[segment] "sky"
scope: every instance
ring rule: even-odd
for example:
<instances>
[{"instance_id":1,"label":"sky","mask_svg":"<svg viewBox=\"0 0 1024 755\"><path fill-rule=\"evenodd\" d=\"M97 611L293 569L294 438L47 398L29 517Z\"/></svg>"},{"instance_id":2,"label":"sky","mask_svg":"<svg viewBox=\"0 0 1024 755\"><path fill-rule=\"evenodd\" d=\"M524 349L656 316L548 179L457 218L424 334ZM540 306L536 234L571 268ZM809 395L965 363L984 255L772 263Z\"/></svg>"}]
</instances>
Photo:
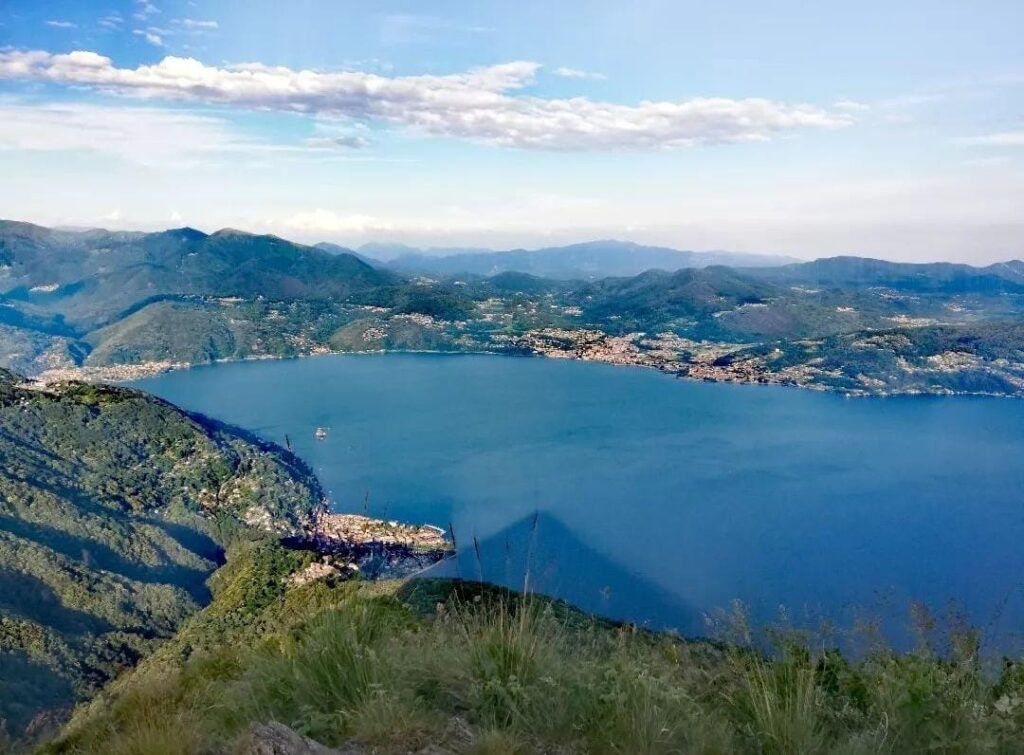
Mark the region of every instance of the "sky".
<instances>
[{"instance_id":1,"label":"sky","mask_svg":"<svg viewBox=\"0 0 1024 755\"><path fill-rule=\"evenodd\" d=\"M44 224L152 230L187 225L210 231L227 226L309 242L330 241L350 246L378 240L424 246L539 247L599 238L615 238L687 249L782 253L805 258L849 254L913 261L952 260L979 264L1024 257L1024 5L1020 0L843 2L612 0L428 2L110 0L0 0L0 217Z\"/></svg>"}]
</instances>

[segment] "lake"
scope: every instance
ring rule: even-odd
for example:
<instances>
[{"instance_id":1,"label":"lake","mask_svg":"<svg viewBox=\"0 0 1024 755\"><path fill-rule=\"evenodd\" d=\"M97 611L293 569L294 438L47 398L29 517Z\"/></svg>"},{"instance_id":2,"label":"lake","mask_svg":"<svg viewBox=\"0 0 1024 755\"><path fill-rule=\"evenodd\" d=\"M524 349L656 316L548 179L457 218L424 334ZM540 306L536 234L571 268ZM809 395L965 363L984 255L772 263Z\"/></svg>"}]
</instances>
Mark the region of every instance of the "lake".
<instances>
[{"instance_id":1,"label":"lake","mask_svg":"<svg viewBox=\"0 0 1024 755\"><path fill-rule=\"evenodd\" d=\"M1020 644L1016 632L1024 620L1024 401L953 397L854 399L790 388L709 384L679 380L650 370L559 360L471 355L389 354L232 363L175 372L133 383L170 401L292 446L316 471L337 510L454 527L461 555L441 571L543 591L605 615L693 635L707 634L706 617L740 599L755 622L771 621L783 609L795 624L812 625L825 618L847 627L863 617L879 621L892 640L903 642L910 601L921 601L939 615L961 612L997 645ZM325 441L313 438L317 426L329 429Z\"/></svg>"}]
</instances>

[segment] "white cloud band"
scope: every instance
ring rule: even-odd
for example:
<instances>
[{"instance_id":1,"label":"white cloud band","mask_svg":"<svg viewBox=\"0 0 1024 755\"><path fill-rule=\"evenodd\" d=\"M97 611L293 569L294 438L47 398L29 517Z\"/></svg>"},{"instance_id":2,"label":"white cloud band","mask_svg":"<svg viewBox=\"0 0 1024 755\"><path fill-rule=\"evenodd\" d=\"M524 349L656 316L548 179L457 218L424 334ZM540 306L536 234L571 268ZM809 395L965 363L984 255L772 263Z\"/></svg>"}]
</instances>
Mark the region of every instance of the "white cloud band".
<instances>
[{"instance_id":1,"label":"white cloud band","mask_svg":"<svg viewBox=\"0 0 1024 755\"><path fill-rule=\"evenodd\" d=\"M550 99L520 93L533 82L540 65L530 62L512 62L455 74L389 77L363 72L325 72L269 66L257 63L222 67L208 66L194 59L168 56L157 64L118 69L109 58L86 50L56 55L45 51L8 50L0 53L0 79L26 79L94 88L116 94L220 104L244 108L280 110L336 115L396 124L434 135L468 139L510 147L559 150L638 149L758 141L803 128L834 128L851 124L849 113L832 112L810 105L780 103L765 99L696 98L679 102L644 102L628 105L594 101L588 98Z\"/></svg>"}]
</instances>

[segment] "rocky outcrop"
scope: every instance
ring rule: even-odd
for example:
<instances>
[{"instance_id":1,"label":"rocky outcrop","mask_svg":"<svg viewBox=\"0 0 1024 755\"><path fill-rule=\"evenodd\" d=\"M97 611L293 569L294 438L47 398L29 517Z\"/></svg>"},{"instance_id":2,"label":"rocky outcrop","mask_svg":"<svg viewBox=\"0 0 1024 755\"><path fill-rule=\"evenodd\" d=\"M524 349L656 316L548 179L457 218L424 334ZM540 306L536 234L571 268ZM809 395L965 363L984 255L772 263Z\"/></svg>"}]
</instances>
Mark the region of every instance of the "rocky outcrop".
<instances>
[{"instance_id":1,"label":"rocky outcrop","mask_svg":"<svg viewBox=\"0 0 1024 755\"><path fill-rule=\"evenodd\" d=\"M234 749L234 755L338 755L340 751L331 749L299 734L287 726L276 722L261 724L253 724L238 741Z\"/></svg>"},{"instance_id":2,"label":"rocky outcrop","mask_svg":"<svg viewBox=\"0 0 1024 755\"><path fill-rule=\"evenodd\" d=\"M336 749L332 749L298 733L278 721L262 724L254 724L238 739L232 755L372 755L377 749L362 743L350 740ZM443 737L447 745L432 744L414 751L409 751L409 755L447 755L460 750L472 742L472 736L468 727L463 719L457 717L451 719Z\"/></svg>"}]
</instances>

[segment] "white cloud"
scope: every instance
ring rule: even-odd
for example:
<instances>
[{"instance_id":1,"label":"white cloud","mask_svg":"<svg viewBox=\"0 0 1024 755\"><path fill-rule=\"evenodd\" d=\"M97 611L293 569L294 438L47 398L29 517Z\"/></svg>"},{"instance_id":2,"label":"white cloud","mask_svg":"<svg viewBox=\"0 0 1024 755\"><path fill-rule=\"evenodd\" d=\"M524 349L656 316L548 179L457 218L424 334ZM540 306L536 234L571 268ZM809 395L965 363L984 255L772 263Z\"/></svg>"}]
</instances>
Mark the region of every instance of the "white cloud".
<instances>
[{"instance_id":1,"label":"white cloud","mask_svg":"<svg viewBox=\"0 0 1024 755\"><path fill-rule=\"evenodd\" d=\"M151 16L161 13L160 9L154 4L146 0L136 0L136 11L133 15L138 20L145 20Z\"/></svg>"},{"instance_id":2,"label":"white cloud","mask_svg":"<svg viewBox=\"0 0 1024 755\"><path fill-rule=\"evenodd\" d=\"M851 116L804 104L787 104L761 98L696 98L684 101L644 101L632 106L583 98L549 99L520 93L533 83L540 64L518 61L453 74L391 77L363 72L319 72L253 63L223 67L208 66L194 59L169 56L157 64L118 69L109 58L86 50L57 55L41 51L0 51L0 78L36 80L96 88L107 92L140 97L206 102L246 108L294 111L387 122L432 135L467 139L510 147L559 150L639 149L759 141L804 128L834 128L852 124Z\"/></svg>"},{"instance_id":3,"label":"white cloud","mask_svg":"<svg viewBox=\"0 0 1024 755\"><path fill-rule=\"evenodd\" d=\"M853 113L860 113L869 111L872 108L868 104L852 100L840 100L834 103L834 107L837 109Z\"/></svg>"},{"instance_id":4,"label":"white cloud","mask_svg":"<svg viewBox=\"0 0 1024 755\"><path fill-rule=\"evenodd\" d=\"M553 69L552 73L558 76L566 78L604 80L608 77L599 73L589 72L582 70L564 66Z\"/></svg>"},{"instance_id":5,"label":"white cloud","mask_svg":"<svg viewBox=\"0 0 1024 755\"><path fill-rule=\"evenodd\" d=\"M314 135L303 142L309 147L325 149L363 149L369 147L372 143L369 136L370 130L363 124L344 118L322 116L316 118L314 122Z\"/></svg>"},{"instance_id":6,"label":"white cloud","mask_svg":"<svg viewBox=\"0 0 1024 755\"><path fill-rule=\"evenodd\" d=\"M102 27L109 30L116 30L120 29L123 23L122 17L116 13L112 13L99 19L98 24Z\"/></svg>"},{"instance_id":7,"label":"white cloud","mask_svg":"<svg viewBox=\"0 0 1024 755\"><path fill-rule=\"evenodd\" d=\"M163 47L164 43L161 30L151 28L147 29L137 29L133 30L133 34L144 38L149 44L159 47Z\"/></svg>"},{"instance_id":8,"label":"white cloud","mask_svg":"<svg viewBox=\"0 0 1024 755\"><path fill-rule=\"evenodd\" d=\"M371 142L368 138L360 135L353 135L343 134L334 136L316 136L308 138L303 142L308 146L318 148L332 148L363 149L370 146Z\"/></svg>"},{"instance_id":9,"label":"white cloud","mask_svg":"<svg viewBox=\"0 0 1024 755\"><path fill-rule=\"evenodd\" d=\"M49 20L45 22L47 26L55 28L64 29L68 29L77 28L77 24L69 21L63 20Z\"/></svg>"},{"instance_id":10,"label":"white cloud","mask_svg":"<svg viewBox=\"0 0 1024 755\"><path fill-rule=\"evenodd\" d=\"M392 223L373 216L358 214L342 214L319 208L313 210L296 213L282 221L281 225L289 230L304 233L351 233L388 232L396 230Z\"/></svg>"},{"instance_id":11,"label":"white cloud","mask_svg":"<svg viewBox=\"0 0 1024 755\"><path fill-rule=\"evenodd\" d=\"M314 136L298 144L275 143L245 138L224 118L194 112L150 107L123 107L75 103L38 105L0 98L0 149L34 152L72 151L100 153L141 165L164 168L188 168L220 159L235 161L241 156L247 158L263 158L271 155L283 157L325 159L350 161L358 158L343 153L369 146L370 139L350 131L325 132L318 128Z\"/></svg>"},{"instance_id":12,"label":"white cloud","mask_svg":"<svg viewBox=\"0 0 1024 755\"><path fill-rule=\"evenodd\" d=\"M970 137L965 137L959 140L960 143L973 146L1017 147L1024 147L1024 130L1010 131Z\"/></svg>"},{"instance_id":13,"label":"white cloud","mask_svg":"<svg viewBox=\"0 0 1024 755\"><path fill-rule=\"evenodd\" d=\"M188 18L176 19L171 23L178 25L186 29L194 31L204 31L215 30L219 28L218 22L211 20L199 20Z\"/></svg>"},{"instance_id":14,"label":"white cloud","mask_svg":"<svg viewBox=\"0 0 1024 755\"><path fill-rule=\"evenodd\" d=\"M163 109L134 107L128 108L73 104L30 105L0 101L0 149L15 149L29 151L90 151L114 156L137 164L185 167L204 153L229 148L239 143L226 122L209 116Z\"/></svg>"}]
</instances>

